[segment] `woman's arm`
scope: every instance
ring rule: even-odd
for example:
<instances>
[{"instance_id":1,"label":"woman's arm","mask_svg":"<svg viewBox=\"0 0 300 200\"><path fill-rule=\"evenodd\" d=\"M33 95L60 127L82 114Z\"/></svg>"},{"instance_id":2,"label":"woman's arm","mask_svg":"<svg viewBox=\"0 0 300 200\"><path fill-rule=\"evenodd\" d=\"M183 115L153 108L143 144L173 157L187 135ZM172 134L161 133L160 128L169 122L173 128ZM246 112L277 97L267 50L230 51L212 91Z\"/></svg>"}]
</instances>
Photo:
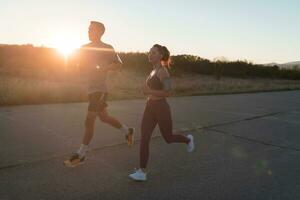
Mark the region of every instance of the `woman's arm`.
<instances>
[{"instance_id":1,"label":"woman's arm","mask_svg":"<svg viewBox=\"0 0 300 200\"><path fill-rule=\"evenodd\" d=\"M152 95L158 97L169 97L170 95L170 91L162 90L155 90L151 89L145 84L144 88L143 89L143 93L146 95Z\"/></svg>"}]
</instances>

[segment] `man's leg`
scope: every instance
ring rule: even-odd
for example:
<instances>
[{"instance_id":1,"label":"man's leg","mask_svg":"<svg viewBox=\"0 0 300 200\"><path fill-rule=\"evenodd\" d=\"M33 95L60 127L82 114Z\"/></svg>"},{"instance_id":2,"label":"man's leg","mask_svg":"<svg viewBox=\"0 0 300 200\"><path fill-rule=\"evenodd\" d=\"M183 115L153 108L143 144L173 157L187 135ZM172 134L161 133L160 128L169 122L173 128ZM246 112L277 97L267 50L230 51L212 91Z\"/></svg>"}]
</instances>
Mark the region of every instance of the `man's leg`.
<instances>
[{"instance_id":1,"label":"man's leg","mask_svg":"<svg viewBox=\"0 0 300 200\"><path fill-rule=\"evenodd\" d=\"M121 129L122 127L122 125L118 120L111 116L109 116L106 108L103 108L99 113L99 115L98 115L101 121L105 123L109 124L114 127L118 129Z\"/></svg>"},{"instance_id":2,"label":"man's leg","mask_svg":"<svg viewBox=\"0 0 300 200\"><path fill-rule=\"evenodd\" d=\"M88 111L85 121L85 130L84 135L82 141L82 143L77 153L81 159L82 158L85 157L86 153L87 149L88 151L88 146L90 143L94 134L94 131L95 121L97 117L98 113L96 112L94 112Z\"/></svg>"},{"instance_id":3,"label":"man's leg","mask_svg":"<svg viewBox=\"0 0 300 200\"><path fill-rule=\"evenodd\" d=\"M125 134L125 138L129 146L133 145L134 141L134 135L133 137L134 132L134 128L130 128L125 125L126 124L121 124L117 119L109 115L106 108L103 108L99 113L99 117L102 122L109 124L114 127L118 129L123 133Z\"/></svg>"},{"instance_id":4,"label":"man's leg","mask_svg":"<svg viewBox=\"0 0 300 200\"><path fill-rule=\"evenodd\" d=\"M97 117L98 113L96 112L94 112L88 111L85 121L85 131L84 136L82 142L83 145L89 145L90 142L93 136L94 131L94 127L95 121Z\"/></svg>"},{"instance_id":5,"label":"man's leg","mask_svg":"<svg viewBox=\"0 0 300 200\"><path fill-rule=\"evenodd\" d=\"M72 155L69 159L64 161L65 166L70 167L74 167L84 162L86 153L88 149L88 145L90 142L93 136L94 131L94 127L95 121L98 115L97 108L97 102L99 98L99 95L94 93L89 95L89 101L88 110L85 121L85 130L81 145L77 152L72 154Z\"/></svg>"}]
</instances>

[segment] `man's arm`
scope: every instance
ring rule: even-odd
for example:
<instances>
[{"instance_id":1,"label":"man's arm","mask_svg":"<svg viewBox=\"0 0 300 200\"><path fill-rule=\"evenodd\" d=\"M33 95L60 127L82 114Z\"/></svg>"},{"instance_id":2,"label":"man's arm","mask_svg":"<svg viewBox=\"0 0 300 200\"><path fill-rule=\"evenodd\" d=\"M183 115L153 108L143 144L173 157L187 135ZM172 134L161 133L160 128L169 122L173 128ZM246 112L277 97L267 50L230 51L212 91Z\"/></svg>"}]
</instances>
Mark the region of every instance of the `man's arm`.
<instances>
[{"instance_id":1,"label":"man's arm","mask_svg":"<svg viewBox=\"0 0 300 200\"><path fill-rule=\"evenodd\" d=\"M105 68L106 71L117 71L121 69L123 64L122 60L121 59L118 54L115 54L115 57L113 63L112 63L106 67Z\"/></svg>"},{"instance_id":2,"label":"man's arm","mask_svg":"<svg viewBox=\"0 0 300 200\"><path fill-rule=\"evenodd\" d=\"M122 68L122 64L113 64L109 65L106 69L108 71L117 71L121 69Z\"/></svg>"}]
</instances>

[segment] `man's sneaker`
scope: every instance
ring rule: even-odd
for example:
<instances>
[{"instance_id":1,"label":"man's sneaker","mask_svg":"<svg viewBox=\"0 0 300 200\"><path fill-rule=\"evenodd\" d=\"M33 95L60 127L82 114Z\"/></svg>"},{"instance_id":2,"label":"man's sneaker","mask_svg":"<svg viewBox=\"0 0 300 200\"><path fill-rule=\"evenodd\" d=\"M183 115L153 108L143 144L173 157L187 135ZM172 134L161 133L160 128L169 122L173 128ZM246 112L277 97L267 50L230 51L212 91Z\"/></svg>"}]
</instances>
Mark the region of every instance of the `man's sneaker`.
<instances>
[{"instance_id":1,"label":"man's sneaker","mask_svg":"<svg viewBox=\"0 0 300 200\"><path fill-rule=\"evenodd\" d=\"M128 132L125 136L126 141L128 145L128 146L132 146L134 143L134 135L135 129L133 128L128 128Z\"/></svg>"},{"instance_id":2,"label":"man's sneaker","mask_svg":"<svg viewBox=\"0 0 300 200\"><path fill-rule=\"evenodd\" d=\"M85 157L80 158L79 154L78 153L74 153L70 158L70 159L64 161L64 165L67 167L74 167L76 166L84 163Z\"/></svg>"},{"instance_id":3,"label":"man's sneaker","mask_svg":"<svg viewBox=\"0 0 300 200\"><path fill-rule=\"evenodd\" d=\"M188 139L189 137L190 141L187 145L187 151L189 152L193 152L195 148L194 139L193 135L190 134L188 135L187 136Z\"/></svg>"},{"instance_id":4,"label":"man's sneaker","mask_svg":"<svg viewBox=\"0 0 300 200\"><path fill-rule=\"evenodd\" d=\"M136 181L146 181L147 179L147 174L140 169L137 170L136 170L131 174L129 176L130 178Z\"/></svg>"}]
</instances>

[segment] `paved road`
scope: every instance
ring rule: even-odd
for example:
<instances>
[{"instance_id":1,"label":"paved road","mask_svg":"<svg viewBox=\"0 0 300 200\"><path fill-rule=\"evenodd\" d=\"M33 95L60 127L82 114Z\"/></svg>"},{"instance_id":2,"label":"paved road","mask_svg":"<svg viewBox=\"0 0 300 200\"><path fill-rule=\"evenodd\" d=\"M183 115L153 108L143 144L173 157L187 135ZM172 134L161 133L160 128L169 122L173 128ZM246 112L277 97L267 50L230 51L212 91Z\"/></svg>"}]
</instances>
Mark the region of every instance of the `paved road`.
<instances>
[{"instance_id":1,"label":"paved road","mask_svg":"<svg viewBox=\"0 0 300 200\"><path fill-rule=\"evenodd\" d=\"M202 96L170 98L174 123L174 129L194 134L197 145L196 151L191 154L187 153L184 146L179 144L167 145L160 136L157 129L151 144L151 157L149 165L149 180L145 183L135 183L128 179L127 174L138 164L138 143L131 148L127 147L124 143L124 136L109 126L98 122L94 138L86 164L73 169L64 168L61 163L71 152L78 148L82 135L86 103L4 107L0 108L0 199L137 199L273 199L300 199L300 91L290 91L288 92L277 92L231 95ZM139 127L145 101L141 100L111 101L109 111L123 121L132 126Z\"/></svg>"}]
</instances>

